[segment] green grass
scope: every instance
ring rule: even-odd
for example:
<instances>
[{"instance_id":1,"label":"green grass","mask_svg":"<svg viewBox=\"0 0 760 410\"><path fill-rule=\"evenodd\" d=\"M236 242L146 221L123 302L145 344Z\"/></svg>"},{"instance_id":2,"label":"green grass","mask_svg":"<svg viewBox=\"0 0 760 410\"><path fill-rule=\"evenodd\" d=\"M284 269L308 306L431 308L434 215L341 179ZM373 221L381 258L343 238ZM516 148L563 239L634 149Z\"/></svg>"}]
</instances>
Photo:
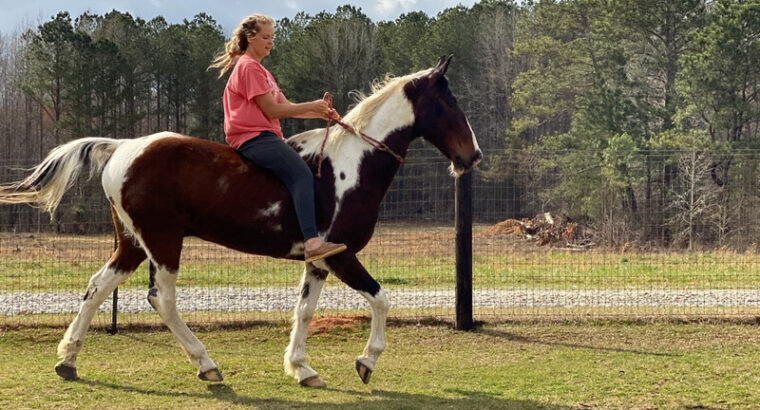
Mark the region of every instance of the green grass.
<instances>
[{"instance_id":1,"label":"green grass","mask_svg":"<svg viewBox=\"0 0 760 410\"><path fill-rule=\"evenodd\" d=\"M58 329L5 330L0 332L0 407L7 408L373 408L415 409L420 408L550 408L754 408L760 401L760 370L756 367L760 354L760 332L757 326L727 323L711 324L632 323L609 321L584 323L489 324L475 332L456 332L443 325L393 325L388 328L388 348L380 359L369 386L362 385L353 368L354 358L361 351L369 333L365 323L355 329L335 328L310 336L307 346L311 364L329 384L326 390L303 389L282 373L282 356L289 330L285 324L261 325L242 330L207 330L196 332L226 377L223 384L209 384L199 381L171 335L165 331L123 330L114 337L101 332L90 332L78 362L80 381L70 382L60 381L53 371L56 345L64 330Z\"/></svg>"},{"instance_id":2,"label":"green grass","mask_svg":"<svg viewBox=\"0 0 760 410\"><path fill-rule=\"evenodd\" d=\"M474 287L499 288L527 287L532 288L579 288L610 289L633 288L722 289L755 288L760 278L760 255L711 253L699 254L678 254L580 253L557 251L531 251L533 252L475 255L473 263ZM302 263L261 258L254 260L216 260L211 257L183 260L177 286L217 287L222 286L256 287L279 286L293 286L297 284L302 270ZM0 261L0 290L32 291L61 290L79 291L85 288L90 276L102 266L103 261L81 260L57 260L37 257L33 260ZM429 288L434 287L453 288L455 281L453 257L405 256L359 255L365 266L384 287ZM125 287L145 288L147 282L147 269L144 263Z\"/></svg>"}]
</instances>

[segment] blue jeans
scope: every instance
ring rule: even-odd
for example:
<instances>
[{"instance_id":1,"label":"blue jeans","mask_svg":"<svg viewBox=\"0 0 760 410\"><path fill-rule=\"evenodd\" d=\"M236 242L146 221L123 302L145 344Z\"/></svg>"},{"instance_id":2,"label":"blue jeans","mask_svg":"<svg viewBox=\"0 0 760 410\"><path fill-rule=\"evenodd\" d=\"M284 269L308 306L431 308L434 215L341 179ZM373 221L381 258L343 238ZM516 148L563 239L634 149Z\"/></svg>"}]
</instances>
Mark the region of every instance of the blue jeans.
<instances>
[{"instance_id":1,"label":"blue jeans","mask_svg":"<svg viewBox=\"0 0 760 410\"><path fill-rule=\"evenodd\" d=\"M237 151L246 159L274 173L285 185L290 193L294 203L297 217L305 240L317 236L315 216L314 179L312 172L300 155L275 134L268 130L242 144Z\"/></svg>"}]
</instances>

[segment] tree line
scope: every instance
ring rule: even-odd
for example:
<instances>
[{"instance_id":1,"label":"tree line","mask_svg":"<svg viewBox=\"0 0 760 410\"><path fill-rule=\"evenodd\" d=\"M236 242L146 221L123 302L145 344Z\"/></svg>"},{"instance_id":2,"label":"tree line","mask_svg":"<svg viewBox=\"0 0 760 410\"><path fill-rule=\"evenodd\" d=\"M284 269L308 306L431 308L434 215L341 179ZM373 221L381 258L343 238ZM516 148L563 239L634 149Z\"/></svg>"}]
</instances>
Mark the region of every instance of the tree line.
<instances>
[{"instance_id":1,"label":"tree line","mask_svg":"<svg viewBox=\"0 0 760 410\"><path fill-rule=\"evenodd\" d=\"M760 81L760 0L546 0L522 2L483 0L470 7L457 6L432 16L412 11L392 21L373 22L358 8L349 5L311 15L303 13L276 21L275 47L265 63L291 101L313 100L330 90L338 110L344 113L353 104L352 91L367 91L371 82L387 74L402 75L429 67L442 55L455 55L449 75L451 87L468 117L488 158L477 175L476 195L487 197L495 185L511 194L480 215L487 221L551 211L593 227L604 242L631 241L693 247L701 243L727 244L742 238L760 238L760 231L749 222L760 217L757 156L759 111L757 92ZM92 134L128 139L165 129L223 142L221 98L226 78L206 69L225 41L224 29L207 13L174 25L159 16L147 21L115 10L102 16L88 13L73 18L65 10L41 25L19 33L0 33L0 130L3 140L0 164L31 164L53 146L70 139ZM286 135L322 125L318 120L283 120ZM399 190L391 202L402 205L405 190Z\"/></svg>"}]
</instances>

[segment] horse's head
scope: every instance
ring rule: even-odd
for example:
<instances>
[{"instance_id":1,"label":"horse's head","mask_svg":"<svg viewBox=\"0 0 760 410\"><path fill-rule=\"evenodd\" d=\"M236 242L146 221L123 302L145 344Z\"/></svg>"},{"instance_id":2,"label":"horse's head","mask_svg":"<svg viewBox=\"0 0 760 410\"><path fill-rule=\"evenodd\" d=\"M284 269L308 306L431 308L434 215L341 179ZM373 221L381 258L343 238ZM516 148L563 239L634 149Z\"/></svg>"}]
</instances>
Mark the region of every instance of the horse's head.
<instances>
[{"instance_id":1,"label":"horse's head","mask_svg":"<svg viewBox=\"0 0 760 410\"><path fill-rule=\"evenodd\" d=\"M483 156L471 127L465 115L459 107L456 99L450 90L445 74L451 61L451 57L441 57L436 67L426 74L408 83L405 88L405 92L413 103L415 118L415 127L418 134L431 143L451 161L453 173L460 175L469 170L479 162Z\"/></svg>"}]
</instances>

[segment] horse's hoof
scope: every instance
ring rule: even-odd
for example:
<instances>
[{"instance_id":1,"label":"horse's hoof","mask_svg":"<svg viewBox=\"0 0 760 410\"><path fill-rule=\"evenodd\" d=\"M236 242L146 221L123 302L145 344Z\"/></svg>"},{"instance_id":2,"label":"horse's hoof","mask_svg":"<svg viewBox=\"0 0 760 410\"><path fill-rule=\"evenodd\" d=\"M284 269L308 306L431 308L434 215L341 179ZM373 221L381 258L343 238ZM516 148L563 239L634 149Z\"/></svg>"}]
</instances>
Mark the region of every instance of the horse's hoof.
<instances>
[{"instance_id":1,"label":"horse's hoof","mask_svg":"<svg viewBox=\"0 0 760 410\"><path fill-rule=\"evenodd\" d=\"M221 373L218 369L214 368L201 373L199 370L198 377L204 381L219 382L223 381L223 377Z\"/></svg>"},{"instance_id":2,"label":"horse's hoof","mask_svg":"<svg viewBox=\"0 0 760 410\"><path fill-rule=\"evenodd\" d=\"M356 369L359 376L365 385L369 383L372 372L372 370L358 360L356 360Z\"/></svg>"},{"instance_id":3,"label":"horse's hoof","mask_svg":"<svg viewBox=\"0 0 760 410\"><path fill-rule=\"evenodd\" d=\"M319 375L315 375L315 376L310 377L300 381L299 384L304 387L317 388L322 388L326 387L326 383L324 381Z\"/></svg>"},{"instance_id":4,"label":"horse's hoof","mask_svg":"<svg viewBox=\"0 0 760 410\"><path fill-rule=\"evenodd\" d=\"M55 366L55 370L58 376L64 379L69 381L73 381L78 379L77 372L75 367L71 367L61 363L60 363Z\"/></svg>"}]
</instances>

